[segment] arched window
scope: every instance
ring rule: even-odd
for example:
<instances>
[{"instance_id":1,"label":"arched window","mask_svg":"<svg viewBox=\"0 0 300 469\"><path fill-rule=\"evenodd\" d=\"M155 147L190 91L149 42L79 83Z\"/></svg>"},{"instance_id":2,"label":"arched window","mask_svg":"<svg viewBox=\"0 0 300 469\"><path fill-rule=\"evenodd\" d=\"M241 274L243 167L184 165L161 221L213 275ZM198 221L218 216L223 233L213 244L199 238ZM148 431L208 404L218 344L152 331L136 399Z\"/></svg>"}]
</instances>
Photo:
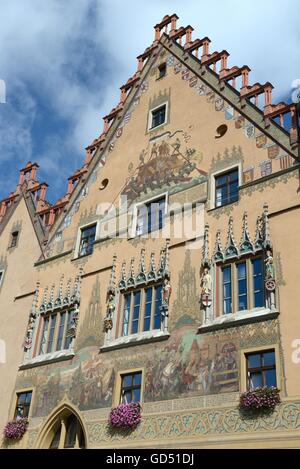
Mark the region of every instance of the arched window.
<instances>
[{"instance_id":1,"label":"arched window","mask_svg":"<svg viewBox=\"0 0 300 469\"><path fill-rule=\"evenodd\" d=\"M76 416L69 412L60 415L52 427L50 431L49 439L46 439L50 442L49 449L82 449L86 447L85 441L84 434L81 424Z\"/></svg>"}]
</instances>

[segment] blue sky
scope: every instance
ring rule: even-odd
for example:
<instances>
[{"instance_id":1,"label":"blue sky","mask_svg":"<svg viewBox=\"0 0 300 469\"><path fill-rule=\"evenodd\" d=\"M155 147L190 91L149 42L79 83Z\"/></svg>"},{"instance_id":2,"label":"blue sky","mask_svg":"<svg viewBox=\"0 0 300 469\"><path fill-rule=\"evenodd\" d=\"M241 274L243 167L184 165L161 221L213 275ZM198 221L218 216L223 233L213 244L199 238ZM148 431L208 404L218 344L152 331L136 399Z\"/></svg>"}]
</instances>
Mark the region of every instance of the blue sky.
<instances>
[{"instance_id":1,"label":"blue sky","mask_svg":"<svg viewBox=\"0 0 300 469\"><path fill-rule=\"evenodd\" d=\"M119 102L119 87L136 71L136 58L153 40L153 25L160 21L165 14L177 13L180 18L178 26L191 24L194 28L193 38L209 36L212 41L211 51L226 49L230 53L229 66L248 64L252 70L250 83L271 81L275 87L274 96L276 100L289 99L292 81L300 77L299 63L300 37L299 23L300 5L299 0L254 0L246 4L238 0L150 0L56 0L0 0L0 78L6 82L6 104L0 104L0 200L8 195L14 189L18 179L18 170L30 160L40 163L39 179L49 183L48 200L53 201L66 192L68 176L83 164L86 146L102 132L102 117Z\"/></svg>"}]
</instances>

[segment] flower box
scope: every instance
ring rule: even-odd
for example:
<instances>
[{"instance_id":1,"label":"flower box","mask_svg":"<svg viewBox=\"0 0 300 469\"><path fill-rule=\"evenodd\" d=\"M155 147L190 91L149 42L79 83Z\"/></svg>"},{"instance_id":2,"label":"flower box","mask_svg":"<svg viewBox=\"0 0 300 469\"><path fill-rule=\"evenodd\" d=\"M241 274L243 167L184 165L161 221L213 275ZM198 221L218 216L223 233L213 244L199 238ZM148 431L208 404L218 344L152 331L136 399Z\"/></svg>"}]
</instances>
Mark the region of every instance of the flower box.
<instances>
[{"instance_id":1,"label":"flower box","mask_svg":"<svg viewBox=\"0 0 300 469\"><path fill-rule=\"evenodd\" d=\"M11 440L17 440L22 438L26 431L28 426L28 419L26 418L21 418L8 422L4 428L3 433L5 438Z\"/></svg>"},{"instance_id":2,"label":"flower box","mask_svg":"<svg viewBox=\"0 0 300 469\"><path fill-rule=\"evenodd\" d=\"M111 410L108 421L109 425L114 428L121 429L133 429L137 427L141 420L141 404L132 402L128 404L121 404Z\"/></svg>"},{"instance_id":3,"label":"flower box","mask_svg":"<svg viewBox=\"0 0 300 469\"><path fill-rule=\"evenodd\" d=\"M265 387L261 388L258 388L251 390L245 392L240 395L240 400L239 409L244 413L265 413L272 412L279 403L281 402L279 392L280 394L280 390L275 387Z\"/></svg>"}]
</instances>

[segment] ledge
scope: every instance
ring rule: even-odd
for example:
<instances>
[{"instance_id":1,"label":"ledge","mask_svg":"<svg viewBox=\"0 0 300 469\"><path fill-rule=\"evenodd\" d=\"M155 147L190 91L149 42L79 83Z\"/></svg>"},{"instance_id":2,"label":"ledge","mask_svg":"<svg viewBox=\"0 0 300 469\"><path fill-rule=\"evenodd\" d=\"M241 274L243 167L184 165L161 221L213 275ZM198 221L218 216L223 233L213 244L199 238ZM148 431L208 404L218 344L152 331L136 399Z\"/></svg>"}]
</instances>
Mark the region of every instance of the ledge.
<instances>
[{"instance_id":1,"label":"ledge","mask_svg":"<svg viewBox=\"0 0 300 469\"><path fill-rule=\"evenodd\" d=\"M128 336L118 338L104 345L100 348L100 352L104 352L128 347L128 346L143 345L141 344L151 343L168 339L170 335L169 332L164 332L160 330L156 330L152 331L148 331L137 334L133 334Z\"/></svg>"},{"instance_id":2,"label":"ledge","mask_svg":"<svg viewBox=\"0 0 300 469\"><path fill-rule=\"evenodd\" d=\"M41 366L47 364L61 361L68 360L74 357L75 355L74 350L70 349L72 350L64 350L45 354L37 356L23 363L19 366L20 371L21 370L38 366Z\"/></svg>"},{"instance_id":3,"label":"ledge","mask_svg":"<svg viewBox=\"0 0 300 469\"><path fill-rule=\"evenodd\" d=\"M202 325L198 329L198 334L209 332L219 329L223 329L261 321L273 319L279 315L279 311L275 310L271 310L267 308L253 308L255 309L242 311L235 313L220 316L216 318L212 321Z\"/></svg>"}]
</instances>

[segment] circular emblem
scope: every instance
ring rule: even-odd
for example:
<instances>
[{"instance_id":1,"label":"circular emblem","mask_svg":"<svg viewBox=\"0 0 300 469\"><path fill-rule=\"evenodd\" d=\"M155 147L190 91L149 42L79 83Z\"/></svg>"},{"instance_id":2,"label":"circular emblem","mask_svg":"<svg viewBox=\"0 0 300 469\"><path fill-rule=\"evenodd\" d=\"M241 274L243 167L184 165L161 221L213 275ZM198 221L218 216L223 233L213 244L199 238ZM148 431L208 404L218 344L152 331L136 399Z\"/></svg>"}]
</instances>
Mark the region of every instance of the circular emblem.
<instances>
[{"instance_id":1,"label":"circular emblem","mask_svg":"<svg viewBox=\"0 0 300 469\"><path fill-rule=\"evenodd\" d=\"M269 279L265 281L265 288L269 291L274 291L276 287L276 283L274 279Z\"/></svg>"},{"instance_id":2,"label":"circular emblem","mask_svg":"<svg viewBox=\"0 0 300 469\"><path fill-rule=\"evenodd\" d=\"M208 308L206 307L210 307L212 303L212 299L211 299L210 295L203 293L201 299L203 307Z\"/></svg>"}]
</instances>

